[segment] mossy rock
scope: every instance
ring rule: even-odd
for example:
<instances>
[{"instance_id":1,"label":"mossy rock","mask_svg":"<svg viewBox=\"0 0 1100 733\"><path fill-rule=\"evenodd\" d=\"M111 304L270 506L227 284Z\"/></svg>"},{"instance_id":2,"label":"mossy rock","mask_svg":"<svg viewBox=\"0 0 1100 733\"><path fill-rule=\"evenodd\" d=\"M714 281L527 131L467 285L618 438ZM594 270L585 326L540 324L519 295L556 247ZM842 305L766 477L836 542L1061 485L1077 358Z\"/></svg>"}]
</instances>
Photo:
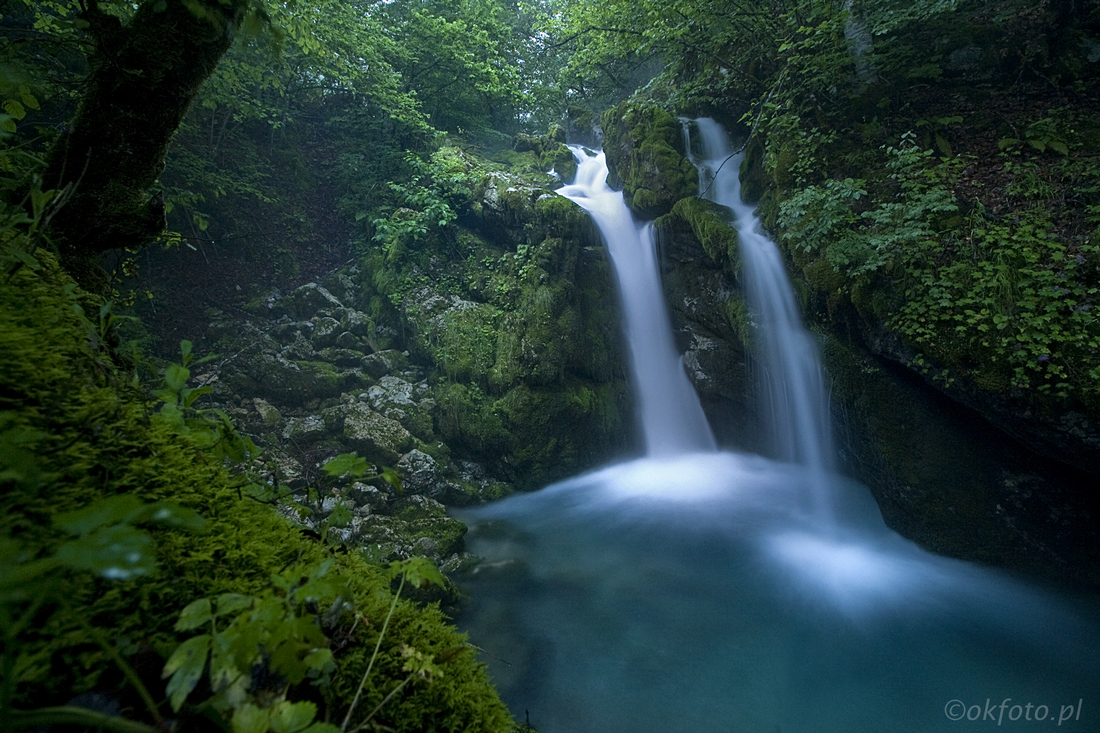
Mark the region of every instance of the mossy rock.
<instances>
[{"instance_id":1,"label":"mossy rock","mask_svg":"<svg viewBox=\"0 0 1100 733\"><path fill-rule=\"evenodd\" d=\"M604 146L609 168L609 185L621 187L628 206L641 218L654 219L669 212L679 199L697 194L698 188L698 172L683 154L683 140L680 123L661 107L643 102L628 101L603 113Z\"/></svg>"},{"instance_id":2,"label":"mossy rock","mask_svg":"<svg viewBox=\"0 0 1100 733\"><path fill-rule=\"evenodd\" d=\"M577 169L577 164L572 152L565 144L559 144L555 146L548 146L540 158L541 165L546 170L553 170L565 184L572 183L575 177Z\"/></svg>"},{"instance_id":3,"label":"mossy rock","mask_svg":"<svg viewBox=\"0 0 1100 733\"><path fill-rule=\"evenodd\" d=\"M656 222L659 228L672 227L676 225L675 218L683 221L690 229L691 233L700 244L716 265L726 267L728 271L736 275L740 269L739 237L736 230L728 223L728 210L713 203L694 197L678 200L670 213Z\"/></svg>"}]
</instances>

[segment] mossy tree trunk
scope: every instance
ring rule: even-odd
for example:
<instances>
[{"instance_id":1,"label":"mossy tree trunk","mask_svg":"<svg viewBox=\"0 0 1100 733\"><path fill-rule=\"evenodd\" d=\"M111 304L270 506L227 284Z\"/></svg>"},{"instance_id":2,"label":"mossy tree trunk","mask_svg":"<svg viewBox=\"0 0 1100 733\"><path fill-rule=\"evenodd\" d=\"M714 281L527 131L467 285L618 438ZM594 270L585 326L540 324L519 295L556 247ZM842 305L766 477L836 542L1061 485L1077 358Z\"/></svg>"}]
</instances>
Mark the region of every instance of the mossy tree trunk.
<instances>
[{"instance_id":1,"label":"mossy tree trunk","mask_svg":"<svg viewBox=\"0 0 1100 733\"><path fill-rule=\"evenodd\" d=\"M68 189L68 199L51 220L50 232L70 270L83 270L106 250L144 245L165 228L163 200L151 190L163 168L169 143L204 80L209 77L230 45L247 12L249 0L148 0L140 5L128 24L103 11L96 0L81 5L94 48L81 102L65 133L48 155L45 188Z\"/></svg>"}]
</instances>

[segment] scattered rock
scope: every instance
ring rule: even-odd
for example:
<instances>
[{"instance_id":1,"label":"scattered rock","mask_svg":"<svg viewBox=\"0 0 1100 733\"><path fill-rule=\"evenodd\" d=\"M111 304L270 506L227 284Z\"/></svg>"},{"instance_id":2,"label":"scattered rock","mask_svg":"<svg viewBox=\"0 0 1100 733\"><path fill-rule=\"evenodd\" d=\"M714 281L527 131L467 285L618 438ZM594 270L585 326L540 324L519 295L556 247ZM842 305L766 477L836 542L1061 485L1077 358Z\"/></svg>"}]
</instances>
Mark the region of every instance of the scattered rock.
<instances>
[{"instance_id":1,"label":"scattered rock","mask_svg":"<svg viewBox=\"0 0 1100 733\"><path fill-rule=\"evenodd\" d=\"M310 415L303 417L293 417L288 419L282 434L283 438L303 445L315 442L325 437L329 433L324 420L318 415Z\"/></svg>"},{"instance_id":2,"label":"scattered rock","mask_svg":"<svg viewBox=\"0 0 1100 733\"><path fill-rule=\"evenodd\" d=\"M413 448L416 439L401 424L372 410L366 404L358 403L344 409L342 433L350 449L356 451L370 461L388 466L394 465L402 454Z\"/></svg>"},{"instance_id":3,"label":"scattered rock","mask_svg":"<svg viewBox=\"0 0 1100 733\"><path fill-rule=\"evenodd\" d=\"M361 367L369 375L377 379L391 373L398 372L408 368L408 359L405 353L395 350L383 350L368 355L361 360Z\"/></svg>"},{"instance_id":4,"label":"scattered rock","mask_svg":"<svg viewBox=\"0 0 1100 733\"><path fill-rule=\"evenodd\" d=\"M263 425L268 428L273 428L282 422L282 415L276 408L266 401L257 397L254 401L255 408L260 417Z\"/></svg>"},{"instance_id":5,"label":"scattered rock","mask_svg":"<svg viewBox=\"0 0 1100 733\"><path fill-rule=\"evenodd\" d=\"M285 305L297 318L304 320L309 319L320 310L342 308L343 304L327 289L315 283L308 283L291 292L287 299L289 302Z\"/></svg>"}]
</instances>

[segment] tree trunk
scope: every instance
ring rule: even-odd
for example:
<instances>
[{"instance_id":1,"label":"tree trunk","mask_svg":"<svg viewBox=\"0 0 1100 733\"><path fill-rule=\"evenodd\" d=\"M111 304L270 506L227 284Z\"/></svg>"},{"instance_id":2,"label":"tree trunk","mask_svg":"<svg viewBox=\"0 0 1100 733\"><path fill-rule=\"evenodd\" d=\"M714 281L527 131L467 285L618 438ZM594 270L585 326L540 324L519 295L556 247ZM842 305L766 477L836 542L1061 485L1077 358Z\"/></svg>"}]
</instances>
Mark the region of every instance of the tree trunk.
<instances>
[{"instance_id":1,"label":"tree trunk","mask_svg":"<svg viewBox=\"0 0 1100 733\"><path fill-rule=\"evenodd\" d=\"M144 245L165 229L164 202L150 191L164 167L168 145L204 80L208 78L230 46L247 8L248 0L146 0L125 27L118 19L102 12L94 0L82 13L96 46L81 102L67 130L49 154L44 184L46 188L69 189L69 199L51 220L50 234L70 268L83 269L106 250Z\"/></svg>"}]
</instances>

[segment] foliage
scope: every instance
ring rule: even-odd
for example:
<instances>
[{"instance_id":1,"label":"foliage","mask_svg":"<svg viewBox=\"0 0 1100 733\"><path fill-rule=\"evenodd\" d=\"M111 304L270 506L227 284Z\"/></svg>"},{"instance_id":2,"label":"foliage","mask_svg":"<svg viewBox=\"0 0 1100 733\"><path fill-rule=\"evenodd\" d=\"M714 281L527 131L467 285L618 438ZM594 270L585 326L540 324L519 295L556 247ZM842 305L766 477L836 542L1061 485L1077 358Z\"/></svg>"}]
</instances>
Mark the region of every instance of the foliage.
<instances>
[{"instance_id":1,"label":"foliage","mask_svg":"<svg viewBox=\"0 0 1100 733\"><path fill-rule=\"evenodd\" d=\"M202 531L204 523L197 513L168 502L145 504L132 495L116 495L81 509L56 515L53 522L55 527L77 537L60 543L51 556L36 558L14 538L0 536L0 625L4 630L0 655L0 712L18 728L68 721L90 723L97 722L83 717L80 709L66 707L33 711L12 711L11 706L16 687L36 660L29 656L21 638L46 609L64 606L67 601L61 576L66 571L86 571L108 580L120 582L154 573L153 538L133 525L146 524L180 527L192 531ZM34 456L25 452L20 445L18 454L0 474L0 480L13 481L27 488L36 488L46 477L33 470ZM93 631L93 638L114 661L143 698L147 708L159 722L159 714L148 692L127 663ZM22 444L43 436L16 429L6 432L0 440Z\"/></svg>"},{"instance_id":2,"label":"foliage","mask_svg":"<svg viewBox=\"0 0 1100 733\"><path fill-rule=\"evenodd\" d=\"M218 354L212 354L197 360L193 360L192 345L190 341L184 339L181 343L181 363L169 363L164 370L164 386L151 392L160 402L160 408L156 416L182 435L190 437L199 447L213 451L215 456L228 458L239 463L245 462L260 453L250 438L240 434L226 413L218 408L198 408L194 406L198 399L212 391L211 386L188 387L187 383L190 378L189 364L197 365L218 358Z\"/></svg>"},{"instance_id":3,"label":"foliage","mask_svg":"<svg viewBox=\"0 0 1100 733\"><path fill-rule=\"evenodd\" d=\"M296 513L299 519L311 526L320 536L322 541L336 545L341 544L333 538L332 530L346 528L353 518L351 510L343 498L341 482L347 478L364 482L380 480L391 486L399 495L402 491L401 475L393 468L386 466L373 473L376 468L354 452L338 454L321 465L321 475L306 488L304 498L300 493L282 489L276 483L267 481L254 484L250 487L249 496L258 501L278 507L287 507Z\"/></svg>"},{"instance_id":4,"label":"foliage","mask_svg":"<svg viewBox=\"0 0 1100 733\"><path fill-rule=\"evenodd\" d=\"M473 654L442 651L468 648L435 608L420 609L401 599L394 607L389 575L356 555L338 553L301 535L271 508L248 497L248 476L232 476L210 446L202 423L182 431L178 422L160 416L167 404L175 405L185 421L199 418L185 374L196 363L184 345L180 361L166 373L159 409L119 369L108 350L86 338L88 320L71 306L94 313L99 304L73 287L50 252L38 251L39 268L19 268L0 287L0 486L4 500L0 534L4 538L3 611L18 622L5 626L4 687L11 706L40 713L19 719L30 726L68 720L119 731L120 724L57 707L73 695L94 690L119 700L134 718L131 730L150 730L163 716L152 690L152 705L143 702L130 670L164 666L185 639L175 627L181 608L193 623L204 605L195 599L210 599L211 643L202 672L227 660L214 650L213 637L231 628L241 631L229 648L232 662L252 677L253 688L224 725L239 730L298 730L311 720L344 714L351 696L339 692L361 678L383 617L392 606L393 615L364 695L372 708L410 675L398 662L404 644L432 657L445 674L430 685L408 684L372 720L397 730L424 730L423 721L439 717L438 730L508 730L509 719ZM195 683L175 714L184 725L203 725L201 715L217 715L214 690ZM350 613L332 628L322 618L333 605L313 602L339 595L361 615L357 626ZM186 669L171 690L179 701L195 666L177 656L168 678ZM33 577L35 589L49 588L50 601L39 605L20 583ZM183 531L197 510L206 518L204 535ZM260 679L264 666L245 663L258 655L282 671ZM310 687L310 672L332 679L332 689ZM160 570L154 572L148 560L155 554ZM119 565L116 551L128 550Z\"/></svg>"}]
</instances>

